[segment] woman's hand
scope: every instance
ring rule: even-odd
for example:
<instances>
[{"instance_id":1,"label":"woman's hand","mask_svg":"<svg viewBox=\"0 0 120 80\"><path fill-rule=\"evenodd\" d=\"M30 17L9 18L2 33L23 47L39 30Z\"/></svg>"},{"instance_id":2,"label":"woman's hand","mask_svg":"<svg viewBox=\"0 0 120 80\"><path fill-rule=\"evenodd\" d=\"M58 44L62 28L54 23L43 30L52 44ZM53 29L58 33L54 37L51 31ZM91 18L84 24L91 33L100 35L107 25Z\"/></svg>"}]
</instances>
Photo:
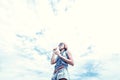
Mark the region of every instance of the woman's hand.
<instances>
[{"instance_id":1,"label":"woman's hand","mask_svg":"<svg viewBox=\"0 0 120 80\"><path fill-rule=\"evenodd\" d=\"M54 54L58 55L59 57L60 53L60 52L58 48L54 48L56 49L53 49Z\"/></svg>"}]
</instances>

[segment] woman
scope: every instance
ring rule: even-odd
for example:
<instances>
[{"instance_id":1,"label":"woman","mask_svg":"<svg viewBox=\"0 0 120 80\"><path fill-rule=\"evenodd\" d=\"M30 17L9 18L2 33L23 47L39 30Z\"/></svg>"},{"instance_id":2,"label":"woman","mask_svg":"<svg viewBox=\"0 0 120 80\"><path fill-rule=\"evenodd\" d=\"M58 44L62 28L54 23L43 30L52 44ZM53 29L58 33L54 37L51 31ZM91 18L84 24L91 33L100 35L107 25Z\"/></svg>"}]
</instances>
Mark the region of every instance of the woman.
<instances>
[{"instance_id":1,"label":"woman","mask_svg":"<svg viewBox=\"0 0 120 80\"><path fill-rule=\"evenodd\" d=\"M60 43L58 46L58 48L53 49L53 52L51 60L51 64L56 64L55 67L54 73L52 79L53 80L69 80L68 69L67 71L68 65L68 64L73 66L74 64L72 56L70 52L69 52L67 47L65 43ZM55 58L55 55L57 55L57 58Z\"/></svg>"}]
</instances>

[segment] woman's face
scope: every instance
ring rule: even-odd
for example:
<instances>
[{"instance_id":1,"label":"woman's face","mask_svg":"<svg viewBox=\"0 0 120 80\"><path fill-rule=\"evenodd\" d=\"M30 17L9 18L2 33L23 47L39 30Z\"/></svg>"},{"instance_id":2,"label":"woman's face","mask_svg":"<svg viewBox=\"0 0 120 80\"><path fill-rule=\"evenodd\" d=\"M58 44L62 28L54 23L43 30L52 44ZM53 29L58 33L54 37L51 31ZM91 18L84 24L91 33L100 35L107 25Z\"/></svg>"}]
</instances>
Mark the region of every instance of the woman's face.
<instances>
[{"instance_id":1,"label":"woman's face","mask_svg":"<svg viewBox=\"0 0 120 80\"><path fill-rule=\"evenodd\" d=\"M64 48L64 44L60 44L59 46L59 50L65 49Z\"/></svg>"}]
</instances>

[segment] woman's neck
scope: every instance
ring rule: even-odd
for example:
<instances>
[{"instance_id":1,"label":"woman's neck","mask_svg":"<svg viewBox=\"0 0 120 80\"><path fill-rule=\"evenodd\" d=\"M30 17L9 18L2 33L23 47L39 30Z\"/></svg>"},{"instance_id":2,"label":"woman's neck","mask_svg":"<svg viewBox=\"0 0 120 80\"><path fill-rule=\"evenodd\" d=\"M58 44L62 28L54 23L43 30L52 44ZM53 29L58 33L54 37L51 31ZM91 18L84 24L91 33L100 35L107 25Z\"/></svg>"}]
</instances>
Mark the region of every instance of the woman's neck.
<instances>
[{"instance_id":1,"label":"woman's neck","mask_svg":"<svg viewBox=\"0 0 120 80\"><path fill-rule=\"evenodd\" d=\"M65 49L63 49L59 51L61 52L61 53L65 51Z\"/></svg>"}]
</instances>

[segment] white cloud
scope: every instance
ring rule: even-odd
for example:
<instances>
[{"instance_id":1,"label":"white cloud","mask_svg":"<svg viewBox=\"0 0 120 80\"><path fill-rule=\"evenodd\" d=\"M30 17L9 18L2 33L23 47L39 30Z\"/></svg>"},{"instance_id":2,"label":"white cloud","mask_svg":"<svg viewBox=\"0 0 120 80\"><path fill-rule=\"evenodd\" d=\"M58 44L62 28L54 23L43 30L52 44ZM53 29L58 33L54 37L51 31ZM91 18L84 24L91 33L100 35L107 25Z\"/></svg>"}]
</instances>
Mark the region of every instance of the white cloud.
<instances>
[{"instance_id":1,"label":"white cloud","mask_svg":"<svg viewBox=\"0 0 120 80\"><path fill-rule=\"evenodd\" d=\"M120 18L119 13L120 15L119 8L119 2L118 0L114 1L113 0L109 1L105 0L97 1L94 0L90 1L87 0L83 1L77 0L72 4L65 2L66 0L55 6L59 10L57 15L54 15L54 12L52 12L49 1L45 0L44 1L36 0L36 2L34 6L34 8L30 8L30 4L23 0L9 0L11 1L5 0L1 0L3 1L0 1L1 6L0 7L0 36L1 40L0 41L0 48L4 51L6 55L10 56L15 54L14 51L17 53L17 51L13 50L16 48L13 46L17 45L21 47L26 47L28 51L24 52L31 53L36 60L32 64L30 60L28 60L21 64L21 62L17 61L14 63L18 63L22 65L26 64L27 66L30 65L32 70L33 69L39 69L39 68L46 72L48 72L50 65L46 66L45 67L43 62L39 64L39 61L43 61L47 64L49 64L49 62L47 61L45 56L38 56L37 54L33 54L37 52L32 51L31 47L35 46L36 45L41 47L49 51L51 50L58 45L58 43L62 41L67 43L70 50L73 56L75 63L75 67L70 67L70 71L74 74L74 70L80 66L84 65L85 62L89 60L94 60L102 63L103 67L107 70L103 71L101 69L100 73L105 74L102 78L112 79L107 77L111 76L118 78L116 75L119 74L118 69L119 62L114 57L114 56L117 52L119 57L120 50L120 46L119 41L120 41L119 34L119 25L120 27L119 20ZM22 46L24 45L16 38L16 34L24 35L30 37L38 39L33 43L27 42L26 40L26 45ZM38 32L42 30L40 29L45 29L44 34L40 37L36 36L36 32ZM68 5L72 5L72 6L68 11L64 12L65 5L70 6ZM90 52L87 48L91 46L93 46L93 52ZM116 74L112 76L112 75L113 74L108 72L112 72ZM9 69L8 72L7 71L4 73L9 73ZM18 60L15 57L14 60ZM80 55L86 55L84 56L80 57L82 56ZM3 73L2 75L7 75L5 74ZM10 57L8 60L11 59ZM35 78L34 76L31 77ZM81 67L79 68L82 69ZM90 79L93 80L95 79Z\"/></svg>"}]
</instances>

